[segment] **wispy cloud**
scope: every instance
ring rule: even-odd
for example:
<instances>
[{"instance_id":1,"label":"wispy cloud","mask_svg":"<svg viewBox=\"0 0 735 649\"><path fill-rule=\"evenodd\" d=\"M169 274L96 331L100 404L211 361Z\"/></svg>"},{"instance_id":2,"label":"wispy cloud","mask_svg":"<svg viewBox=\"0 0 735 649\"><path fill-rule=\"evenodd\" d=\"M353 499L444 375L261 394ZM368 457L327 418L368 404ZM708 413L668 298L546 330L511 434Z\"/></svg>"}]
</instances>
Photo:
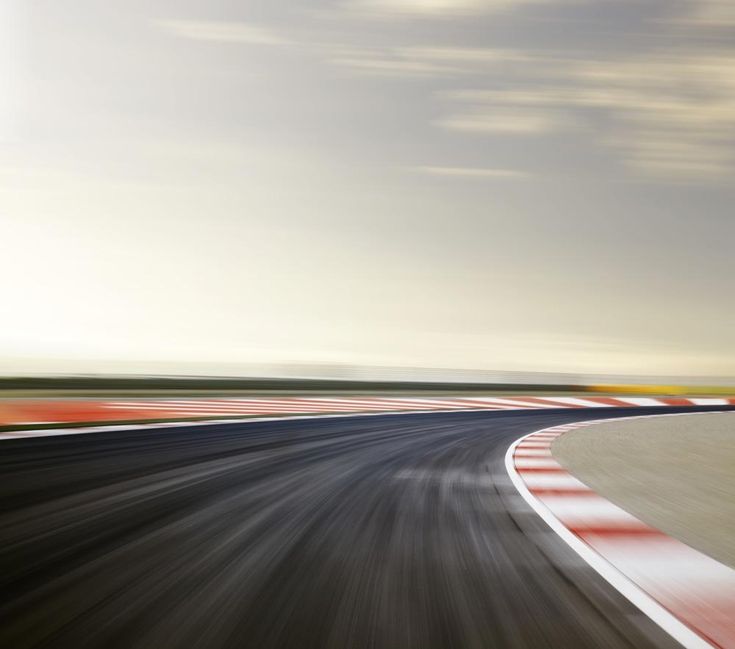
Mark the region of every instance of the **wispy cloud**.
<instances>
[{"instance_id":1,"label":"wispy cloud","mask_svg":"<svg viewBox=\"0 0 735 649\"><path fill-rule=\"evenodd\" d=\"M653 48L639 55L611 51L605 59L587 59L561 50L540 52L532 49L409 44L352 46L345 44L303 40L291 41L263 26L249 23L187 20L160 21L160 26L179 37L202 41L259 45L278 45L290 42L309 55L350 71L353 75L422 80L437 78L437 88L461 84L468 90L447 92L437 90L436 96L444 102L444 111L432 120L436 127L462 134L532 138L557 132L578 133L592 143L610 149L634 174L667 179L699 180L725 177L735 171L735 48L684 49L681 45ZM469 14L517 7L537 0L347 0L349 7L387 14L438 15ZM687 20L721 24L735 24L735 0L692 0ZM570 2L574 0L539 0L551 2Z\"/></svg>"},{"instance_id":2,"label":"wispy cloud","mask_svg":"<svg viewBox=\"0 0 735 649\"><path fill-rule=\"evenodd\" d=\"M513 62L526 62L536 59L521 51L510 49L471 47L451 47L443 46L425 47L414 46L395 49L398 54L409 59L478 66L482 66Z\"/></svg>"},{"instance_id":3,"label":"wispy cloud","mask_svg":"<svg viewBox=\"0 0 735 649\"><path fill-rule=\"evenodd\" d=\"M236 43L258 45L277 45L286 42L283 38L265 27L243 22L237 22L229 21L225 22L190 20L165 20L158 22L160 26L171 33L184 38L195 40L228 43Z\"/></svg>"},{"instance_id":4,"label":"wispy cloud","mask_svg":"<svg viewBox=\"0 0 735 649\"><path fill-rule=\"evenodd\" d=\"M347 0L346 6L355 11L366 14L383 17L395 17L416 15L433 16L469 15L496 12L511 9L530 4L538 4L548 0Z\"/></svg>"},{"instance_id":5,"label":"wispy cloud","mask_svg":"<svg viewBox=\"0 0 735 649\"><path fill-rule=\"evenodd\" d=\"M490 168L466 167L428 166L408 167L409 171L435 176L460 177L486 179L520 179L527 178L531 175L522 171L510 169Z\"/></svg>"},{"instance_id":6,"label":"wispy cloud","mask_svg":"<svg viewBox=\"0 0 735 649\"><path fill-rule=\"evenodd\" d=\"M382 47L366 48L334 47L329 50L328 59L335 64L351 68L357 73L389 76L418 77L451 77L472 75L497 69L502 66L526 63L531 60L527 54L514 50L484 48L404 46L406 47Z\"/></svg>"},{"instance_id":7,"label":"wispy cloud","mask_svg":"<svg viewBox=\"0 0 735 649\"><path fill-rule=\"evenodd\" d=\"M445 76L460 73L460 69L436 61L424 60L402 55L398 50L391 48L367 48L333 47L328 49L327 57L331 63L348 68L357 74L379 76L421 77L432 76Z\"/></svg>"},{"instance_id":8,"label":"wispy cloud","mask_svg":"<svg viewBox=\"0 0 735 649\"><path fill-rule=\"evenodd\" d=\"M630 168L636 172L663 178L694 179L724 177L735 170L735 51L699 52L673 50L649 53L644 57L611 59L606 61L557 60L553 70L546 69L544 85L537 82L538 68L533 62L502 90L471 90L449 93L454 109L436 124L444 128L481 134L533 135L573 128L593 134L599 143L617 150Z\"/></svg>"},{"instance_id":9,"label":"wispy cloud","mask_svg":"<svg viewBox=\"0 0 735 649\"><path fill-rule=\"evenodd\" d=\"M730 26L735 25L735 1L731 0L691 0L691 10L687 17L690 22L704 25L725 26Z\"/></svg>"},{"instance_id":10,"label":"wispy cloud","mask_svg":"<svg viewBox=\"0 0 735 649\"><path fill-rule=\"evenodd\" d=\"M522 135L537 135L550 132L560 128L562 121L553 109L541 108L530 106L499 106L490 108L479 105L474 105L445 119L437 121L437 125L450 130L497 134Z\"/></svg>"}]
</instances>

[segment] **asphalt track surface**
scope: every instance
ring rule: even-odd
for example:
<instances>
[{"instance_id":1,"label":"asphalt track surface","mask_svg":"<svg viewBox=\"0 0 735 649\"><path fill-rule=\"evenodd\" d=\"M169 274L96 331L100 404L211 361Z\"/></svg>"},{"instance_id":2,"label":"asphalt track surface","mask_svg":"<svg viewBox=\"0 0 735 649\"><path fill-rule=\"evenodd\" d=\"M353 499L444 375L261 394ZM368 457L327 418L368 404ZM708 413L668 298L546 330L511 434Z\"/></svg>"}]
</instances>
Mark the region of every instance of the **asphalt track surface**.
<instances>
[{"instance_id":1,"label":"asphalt track surface","mask_svg":"<svg viewBox=\"0 0 735 649\"><path fill-rule=\"evenodd\" d=\"M425 649L667 647L678 646L567 548L528 507L509 482L503 463L507 447L522 434L563 422L644 414L648 409L602 409L395 415L279 421L12 440L0 444L0 648L144 648L148 649L246 647ZM654 408L654 413L675 412L677 408Z\"/></svg>"}]
</instances>

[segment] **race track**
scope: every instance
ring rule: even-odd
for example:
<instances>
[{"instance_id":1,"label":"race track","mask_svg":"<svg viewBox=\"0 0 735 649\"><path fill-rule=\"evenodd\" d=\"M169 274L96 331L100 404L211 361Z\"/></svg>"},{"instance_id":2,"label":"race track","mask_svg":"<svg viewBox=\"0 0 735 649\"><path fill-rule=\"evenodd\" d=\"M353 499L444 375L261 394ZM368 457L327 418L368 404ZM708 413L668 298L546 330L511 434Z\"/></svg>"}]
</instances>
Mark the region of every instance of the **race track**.
<instances>
[{"instance_id":1,"label":"race track","mask_svg":"<svg viewBox=\"0 0 735 649\"><path fill-rule=\"evenodd\" d=\"M524 503L510 483L502 461L509 444L525 433L563 422L646 413L646 408L392 415L243 423L4 441L0 450L0 594L0 646L11 648L190 648L255 647L408 649L672 647L677 645L575 556ZM659 407L655 413L678 411Z\"/></svg>"}]
</instances>

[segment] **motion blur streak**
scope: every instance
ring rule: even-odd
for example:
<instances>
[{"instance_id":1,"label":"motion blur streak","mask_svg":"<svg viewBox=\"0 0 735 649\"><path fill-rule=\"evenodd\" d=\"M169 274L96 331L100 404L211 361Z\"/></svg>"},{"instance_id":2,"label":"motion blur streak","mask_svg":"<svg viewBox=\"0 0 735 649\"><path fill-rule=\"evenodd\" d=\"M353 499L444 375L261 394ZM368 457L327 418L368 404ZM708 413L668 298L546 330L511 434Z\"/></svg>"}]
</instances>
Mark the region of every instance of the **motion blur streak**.
<instances>
[{"instance_id":1,"label":"motion blur streak","mask_svg":"<svg viewBox=\"0 0 735 649\"><path fill-rule=\"evenodd\" d=\"M206 430L184 426L162 430L5 441L0 466L4 484L0 515L1 646L22 649L33 647L118 648L219 647L399 647L403 648L572 647L667 647L675 644L576 557L525 504L509 482L502 461L509 444L527 432L567 422L663 411L650 409L430 413L213 425Z\"/></svg>"}]
</instances>

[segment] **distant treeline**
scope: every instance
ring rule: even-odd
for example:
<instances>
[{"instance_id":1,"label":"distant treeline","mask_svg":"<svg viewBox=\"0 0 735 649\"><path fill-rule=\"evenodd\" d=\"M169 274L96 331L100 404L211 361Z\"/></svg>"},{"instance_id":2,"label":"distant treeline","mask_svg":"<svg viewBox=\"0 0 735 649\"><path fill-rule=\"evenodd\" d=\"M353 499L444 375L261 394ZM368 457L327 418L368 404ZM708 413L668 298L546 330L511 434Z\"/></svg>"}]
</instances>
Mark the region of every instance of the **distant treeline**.
<instances>
[{"instance_id":1,"label":"distant treeline","mask_svg":"<svg viewBox=\"0 0 735 649\"><path fill-rule=\"evenodd\" d=\"M279 391L343 391L347 392L362 391L506 391L510 392L517 391L584 391L584 386L565 385L502 383L451 383L408 381L383 381L283 378L136 377L69 376L65 377L0 377L0 390L214 390Z\"/></svg>"}]
</instances>

